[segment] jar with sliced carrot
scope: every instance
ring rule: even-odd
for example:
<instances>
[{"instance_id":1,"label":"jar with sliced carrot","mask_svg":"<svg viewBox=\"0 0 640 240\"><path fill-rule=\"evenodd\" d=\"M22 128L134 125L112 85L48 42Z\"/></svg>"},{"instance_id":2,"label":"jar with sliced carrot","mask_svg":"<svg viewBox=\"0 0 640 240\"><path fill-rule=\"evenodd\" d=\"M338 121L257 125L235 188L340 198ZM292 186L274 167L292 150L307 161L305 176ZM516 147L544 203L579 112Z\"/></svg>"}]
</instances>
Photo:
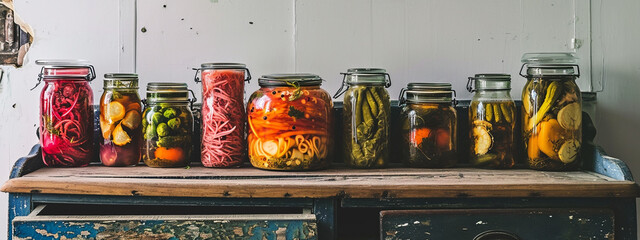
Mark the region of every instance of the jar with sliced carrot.
<instances>
[{"instance_id":1,"label":"jar with sliced carrot","mask_svg":"<svg viewBox=\"0 0 640 240\"><path fill-rule=\"evenodd\" d=\"M575 81L579 76L579 68L577 64L577 59L573 53L528 53L523 55L523 71L526 66L526 74L520 74L528 80L523 89L522 100L523 139L526 149L528 166L533 169L558 171L571 170L577 169L580 165L579 154L582 141L581 136L582 111L580 90Z\"/></svg>"},{"instance_id":2,"label":"jar with sliced carrot","mask_svg":"<svg viewBox=\"0 0 640 240\"><path fill-rule=\"evenodd\" d=\"M147 86L147 103L143 114L142 123L144 142L142 148L143 160L146 165L152 167L183 167L188 165L191 159L192 146L193 123L194 119L191 110L190 105L196 98L189 100L189 91L186 83L149 83Z\"/></svg>"},{"instance_id":3,"label":"jar with sliced carrot","mask_svg":"<svg viewBox=\"0 0 640 240\"><path fill-rule=\"evenodd\" d=\"M333 104L328 93L320 87L322 80L319 76L310 74L275 74L262 76L259 80L260 89L255 92L250 96L247 107L248 123L248 154L252 165L257 168L273 170L313 170L326 168L329 166L332 149L332 112Z\"/></svg>"},{"instance_id":4,"label":"jar with sliced carrot","mask_svg":"<svg viewBox=\"0 0 640 240\"><path fill-rule=\"evenodd\" d=\"M142 135L142 121L141 113L142 107L140 98L138 94L138 74L110 73L104 75L104 91L100 100L100 114L99 121L103 140L100 143L100 159L104 166L126 166L135 165L139 163L141 159Z\"/></svg>"},{"instance_id":5,"label":"jar with sliced carrot","mask_svg":"<svg viewBox=\"0 0 640 240\"><path fill-rule=\"evenodd\" d=\"M477 167L498 169L511 168L515 165L514 148L515 141L514 137L516 113L516 109L515 104L510 95L511 85L511 76L508 74L477 74L473 77L470 77L467 86L468 91L475 93L469 107L469 115L470 159L472 164Z\"/></svg>"},{"instance_id":6,"label":"jar with sliced carrot","mask_svg":"<svg viewBox=\"0 0 640 240\"><path fill-rule=\"evenodd\" d=\"M402 89L399 99L402 110L400 116L400 121L402 125L402 161L406 166L412 167L442 168L455 166L457 162L457 143L456 139L457 121L457 114L455 109L452 105L454 92L451 88L451 84L447 83L409 83L406 88Z\"/></svg>"}]
</instances>

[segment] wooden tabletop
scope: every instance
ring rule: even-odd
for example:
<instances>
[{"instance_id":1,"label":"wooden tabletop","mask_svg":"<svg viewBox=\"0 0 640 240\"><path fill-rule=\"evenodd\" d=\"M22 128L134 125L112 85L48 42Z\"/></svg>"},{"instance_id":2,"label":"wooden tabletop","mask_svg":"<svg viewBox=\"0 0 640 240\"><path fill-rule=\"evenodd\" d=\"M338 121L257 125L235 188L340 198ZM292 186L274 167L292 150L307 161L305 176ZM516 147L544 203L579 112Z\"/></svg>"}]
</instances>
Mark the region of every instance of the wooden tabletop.
<instances>
[{"instance_id":1,"label":"wooden tabletop","mask_svg":"<svg viewBox=\"0 0 640 240\"><path fill-rule=\"evenodd\" d=\"M638 195L638 187L634 182L616 180L596 173L584 171L568 172L549 172L529 170L490 170L465 168L445 169L415 169L397 168L370 170L336 169L310 172L281 172L260 170L248 167L229 169L215 169L198 166L189 168L151 168L143 166L119 168L99 166L90 166L81 168L43 168L18 178L11 179L2 186L2 192L23 193L106 195L133 196L223 197L232 198L316 198L333 197L366 198L428 198L443 197L447 198L504 197L634 197Z\"/></svg>"}]
</instances>

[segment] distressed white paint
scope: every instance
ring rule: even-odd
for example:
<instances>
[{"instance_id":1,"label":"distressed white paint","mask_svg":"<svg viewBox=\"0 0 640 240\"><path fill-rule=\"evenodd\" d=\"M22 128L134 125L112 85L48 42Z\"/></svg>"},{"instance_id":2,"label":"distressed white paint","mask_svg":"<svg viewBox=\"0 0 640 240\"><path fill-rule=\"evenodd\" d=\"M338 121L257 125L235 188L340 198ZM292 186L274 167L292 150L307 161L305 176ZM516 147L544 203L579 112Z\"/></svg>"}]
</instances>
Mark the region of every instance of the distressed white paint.
<instances>
[{"instance_id":1,"label":"distressed white paint","mask_svg":"<svg viewBox=\"0 0 640 240\"><path fill-rule=\"evenodd\" d=\"M38 90L30 91L39 69L32 61L41 58L83 58L94 62L99 76L106 72L137 70L141 77L141 87L152 81L183 81L197 92L201 87L192 82L193 68L204 62L233 61L247 63L256 79L260 75L278 72L313 72L326 78L325 89L333 93L340 85L339 73L350 67L384 67L391 73L394 83L390 91L394 99L402 86L411 81L451 81L461 98L470 98L464 87L467 77L479 72L507 72L514 76L512 96L517 99L525 80L517 76L522 52L545 51L570 51L570 41L574 38L582 40L582 47L575 50L580 58L583 76L579 84L584 91L590 88L590 72L594 73L595 90L601 88L603 79L607 82L607 89L599 97L599 138L609 153L627 161L637 175L640 164L632 161L639 153L634 150L640 134L624 127L640 121L636 90L640 88L639 48L640 32L633 24L640 21L637 14L640 10L637 1L607 2L600 0L581 0L565 1L543 0L442 1L434 0L324 0L320 1L288 0L261 1L203 0L186 2L177 0L64 1L31 0L15 2L17 14L35 30L35 43L28 55L27 64L19 69L4 67L6 74L0 86L0 151L7 161L0 163L0 180L6 180L10 167L17 158L24 155L37 140L34 133L38 118ZM99 77L92 85L97 99L101 93L102 84ZM6 214L7 195L0 196L0 213ZM4 237L7 220L0 217L0 240ZM253 80L246 92L257 90L257 82ZM592 51L594 70L590 70ZM595 41L591 45L591 27ZM144 34L140 31L143 26L148 30Z\"/></svg>"}]
</instances>

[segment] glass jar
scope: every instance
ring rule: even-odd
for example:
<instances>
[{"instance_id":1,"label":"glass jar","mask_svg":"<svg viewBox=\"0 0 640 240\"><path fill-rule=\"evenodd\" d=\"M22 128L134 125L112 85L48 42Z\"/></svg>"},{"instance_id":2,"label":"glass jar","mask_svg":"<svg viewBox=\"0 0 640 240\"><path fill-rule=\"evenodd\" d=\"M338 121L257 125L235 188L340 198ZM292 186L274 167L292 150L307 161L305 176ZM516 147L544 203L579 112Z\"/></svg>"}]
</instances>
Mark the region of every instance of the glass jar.
<instances>
[{"instance_id":1,"label":"glass jar","mask_svg":"<svg viewBox=\"0 0 640 240\"><path fill-rule=\"evenodd\" d=\"M332 147L332 114L333 104L328 93L320 88L322 80L319 76L310 74L275 74L262 76L259 80L260 89L255 92L250 96L247 108L249 132L248 137L248 152L251 163L254 167L273 170L312 170L325 168L329 166Z\"/></svg>"},{"instance_id":2,"label":"glass jar","mask_svg":"<svg viewBox=\"0 0 640 240\"><path fill-rule=\"evenodd\" d=\"M93 94L89 81L96 78L93 66L84 61L68 60L37 60L36 64L43 66L37 82L45 81L45 86L41 92L40 99L40 126L39 130L43 161L46 166L57 167L71 167L86 166L91 162L94 152L93 131L94 127Z\"/></svg>"},{"instance_id":3,"label":"glass jar","mask_svg":"<svg viewBox=\"0 0 640 240\"><path fill-rule=\"evenodd\" d=\"M438 168L453 167L457 162L457 143L456 139L457 119L457 114L455 109L452 104L453 100L452 93L455 97L455 91L451 90L451 83L408 83L407 88L403 88L399 96L401 110L400 119L402 126L402 161L408 167L419 167Z\"/></svg>"},{"instance_id":4,"label":"glass jar","mask_svg":"<svg viewBox=\"0 0 640 240\"><path fill-rule=\"evenodd\" d=\"M510 168L515 165L514 150L514 135L516 111L515 104L510 95L511 85L511 77L507 74L476 74L475 77L470 77L466 88L471 92L476 91L469 107L470 139L470 152L471 162L474 166L486 168ZM471 87L475 83L475 90Z\"/></svg>"},{"instance_id":5,"label":"glass jar","mask_svg":"<svg viewBox=\"0 0 640 240\"><path fill-rule=\"evenodd\" d=\"M142 123L144 135L144 141L142 149L144 162L147 166L154 167L183 167L189 165L192 148L193 116L189 105L195 101L195 96L191 101L189 98L189 91L186 83L148 83L146 105L144 110Z\"/></svg>"},{"instance_id":6,"label":"glass jar","mask_svg":"<svg viewBox=\"0 0 640 240\"><path fill-rule=\"evenodd\" d=\"M573 53L526 53L522 59L523 65L521 70L526 67L526 74L520 74L528 80L523 90L522 96L523 106L522 110L523 122L523 138L527 154L527 162L530 168L540 170L573 170L580 166L579 155L582 142L582 116L581 93L575 81L580 76L577 61Z\"/></svg>"},{"instance_id":7,"label":"glass jar","mask_svg":"<svg viewBox=\"0 0 640 240\"><path fill-rule=\"evenodd\" d=\"M138 74L114 73L104 74L104 91L100 100L100 114L99 119L102 137L103 139L100 143L100 159L104 166L128 166L138 164L141 158L142 137L141 116L142 107L140 98L138 94Z\"/></svg>"},{"instance_id":8,"label":"glass jar","mask_svg":"<svg viewBox=\"0 0 640 240\"><path fill-rule=\"evenodd\" d=\"M235 63L203 63L201 66L202 98L201 115L202 119L201 138L201 161L204 167L228 167L237 166L242 163L246 153L245 134L245 130L246 118L244 104L244 81L250 80L251 76L245 64ZM196 71L196 82L199 81Z\"/></svg>"},{"instance_id":9,"label":"glass jar","mask_svg":"<svg viewBox=\"0 0 640 240\"><path fill-rule=\"evenodd\" d=\"M345 73L341 73L344 75L343 84L334 97L337 98L343 93L345 94L344 101L343 124L344 150L344 159L347 166L358 168L380 168L386 166L389 158L389 124L390 102L388 93L386 89L391 85L390 77L385 69L369 68L351 68ZM342 91L345 85L348 89Z\"/></svg>"}]
</instances>

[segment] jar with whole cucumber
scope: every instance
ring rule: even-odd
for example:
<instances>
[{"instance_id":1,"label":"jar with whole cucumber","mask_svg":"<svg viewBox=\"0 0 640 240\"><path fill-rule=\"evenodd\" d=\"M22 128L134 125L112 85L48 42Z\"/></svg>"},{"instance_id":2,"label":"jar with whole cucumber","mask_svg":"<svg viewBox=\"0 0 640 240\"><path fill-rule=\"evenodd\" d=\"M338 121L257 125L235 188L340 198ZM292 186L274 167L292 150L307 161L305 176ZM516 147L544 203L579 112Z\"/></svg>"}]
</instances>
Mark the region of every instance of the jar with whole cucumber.
<instances>
[{"instance_id":1,"label":"jar with whole cucumber","mask_svg":"<svg viewBox=\"0 0 640 240\"><path fill-rule=\"evenodd\" d=\"M447 83L409 83L407 87L401 91L400 98L400 105L402 108L400 116L402 140L401 148L402 156L402 160L405 166L412 167L443 168L456 166L457 161L457 114L455 109L452 104L453 100L452 96L454 92L451 88L451 84Z\"/></svg>"},{"instance_id":2,"label":"jar with whole cucumber","mask_svg":"<svg viewBox=\"0 0 640 240\"><path fill-rule=\"evenodd\" d=\"M582 139L582 111L580 90L575 81L579 74L579 70L575 56L571 53L528 53L523 56L523 70L526 66L526 74L522 75L528 79L524 87L522 95L523 139L526 152L528 166L533 169L542 170L560 171L577 169L580 165L579 156Z\"/></svg>"},{"instance_id":3,"label":"jar with whole cucumber","mask_svg":"<svg viewBox=\"0 0 640 240\"><path fill-rule=\"evenodd\" d=\"M189 91L185 83L149 83L147 87L147 104L144 111L142 121L144 136L144 143L142 149L144 162L147 166L154 167L183 167L188 165L191 159L193 127L193 116L189 105L190 101L188 97Z\"/></svg>"},{"instance_id":4,"label":"jar with whole cucumber","mask_svg":"<svg viewBox=\"0 0 640 240\"><path fill-rule=\"evenodd\" d=\"M468 91L476 91L469 107L470 139L470 160L473 165L477 167L498 169L511 168L515 165L514 149L514 137L516 114L515 104L510 95L510 83L511 77L507 74L476 74L475 77L470 77L467 85ZM475 89L471 88L473 82Z\"/></svg>"},{"instance_id":5,"label":"jar with whole cucumber","mask_svg":"<svg viewBox=\"0 0 640 240\"><path fill-rule=\"evenodd\" d=\"M384 69L368 68L353 68L344 73L343 86L333 98L337 98L344 92L344 101L343 123L344 137L344 159L347 166L355 168L380 168L387 165L389 157L389 119L390 107L389 94L385 88L389 87L391 83L389 75ZM348 88L344 91L341 90L346 86Z\"/></svg>"}]
</instances>

